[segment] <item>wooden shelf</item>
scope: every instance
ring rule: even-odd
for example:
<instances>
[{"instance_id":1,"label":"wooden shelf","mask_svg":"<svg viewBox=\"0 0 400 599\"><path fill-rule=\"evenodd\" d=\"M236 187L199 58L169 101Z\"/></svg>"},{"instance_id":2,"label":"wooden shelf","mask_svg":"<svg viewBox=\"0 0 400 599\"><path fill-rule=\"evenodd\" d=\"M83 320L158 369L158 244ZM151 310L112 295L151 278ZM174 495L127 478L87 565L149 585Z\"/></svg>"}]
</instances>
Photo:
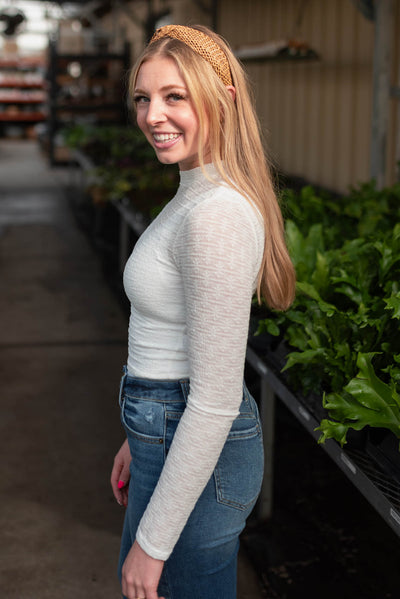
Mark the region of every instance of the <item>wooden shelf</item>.
<instances>
[{"instance_id":1,"label":"wooden shelf","mask_svg":"<svg viewBox=\"0 0 400 599\"><path fill-rule=\"evenodd\" d=\"M27 97L25 98L17 94L13 95L12 94L8 95L3 95L0 91L0 104L42 104L46 102L46 96L38 97L33 96L32 98Z\"/></svg>"},{"instance_id":2,"label":"wooden shelf","mask_svg":"<svg viewBox=\"0 0 400 599\"><path fill-rule=\"evenodd\" d=\"M21 123L25 122L29 123L36 122L41 122L47 119L44 113L37 112L27 113L11 112L9 113L0 113L0 122L21 122Z\"/></svg>"},{"instance_id":3,"label":"wooden shelf","mask_svg":"<svg viewBox=\"0 0 400 599\"><path fill-rule=\"evenodd\" d=\"M31 57L27 58L21 57L17 57L13 58L6 58L0 59L0 68L14 68L20 70L35 70L39 68L44 68L44 63L43 58L38 57L37 59Z\"/></svg>"},{"instance_id":4,"label":"wooden shelf","mask_svg":"<svg viewBox=\"0 0 400 599\"><path fill-rule=\"evenodd\" d=\"M20 80L11 78L9 79L0 79L0 88L6 88L29 89L44 89L45 85L43 81L41 82L33 83L21 82Z\"/></svg>"},{"instance_id":5,"label":"wooden shelf","mask_svg":"<svg viewBox=\"0 0 400 599\"><path fill-rule=\"evenodd\" d=\"M16 123L27 127L46 120L45 105L47 101L47 94L45 90L45 81L43 77L43 71L44 63L43 58L26 58L17 56L0 59L0 121L1 125Z\"/></svg>"}]
</instances>

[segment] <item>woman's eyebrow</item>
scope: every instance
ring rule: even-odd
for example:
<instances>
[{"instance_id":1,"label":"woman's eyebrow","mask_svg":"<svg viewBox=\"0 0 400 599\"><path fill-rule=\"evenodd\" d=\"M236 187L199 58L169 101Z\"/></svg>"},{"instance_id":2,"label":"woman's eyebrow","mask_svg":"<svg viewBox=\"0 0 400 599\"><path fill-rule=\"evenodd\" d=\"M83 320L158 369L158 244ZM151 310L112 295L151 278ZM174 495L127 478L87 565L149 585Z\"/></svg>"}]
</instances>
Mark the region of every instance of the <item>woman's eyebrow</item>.
<instances>
[{"instance_id":1,"label":"woman's eyebrow","mask_svg":"<svg viewBox=\"0 0 400 599\"><path fill-rule=\"evenodd\" d=\"M160 88L160 91L167 91L171 89L177 89L186 90L186 87L183 86L178 84L168 84L170 85L166 85ZM140 93L144 94L149 93L139 88L135 88L134 93Z\"/></svg>"}]
</instances>

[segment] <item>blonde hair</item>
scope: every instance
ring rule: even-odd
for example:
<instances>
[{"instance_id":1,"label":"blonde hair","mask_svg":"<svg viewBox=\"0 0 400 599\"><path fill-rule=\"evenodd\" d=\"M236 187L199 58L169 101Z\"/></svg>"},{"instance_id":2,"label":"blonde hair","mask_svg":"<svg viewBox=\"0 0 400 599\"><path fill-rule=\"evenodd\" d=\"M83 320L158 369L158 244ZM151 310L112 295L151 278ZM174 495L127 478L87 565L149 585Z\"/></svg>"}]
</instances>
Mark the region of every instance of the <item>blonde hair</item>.
<instances>
[{"instance_id":1,"label":"blonde hair","mask_svg":"<svg viewBox=\"0 0 400 599\"><path fill-rule=\"evenodd\" d=\"M209 62L182 41L165 36L149 44L138 60L131 74L130 91L132 97L140 65L156 56L170 57L174 60L186 84L199 120L199 162L204 171L204 149L207 141L213 164L224 181L243 195L257 208L263 219L265 231L265 244L263 257L258 278L257 295L259 303L262 295L269 307L281 310L287 309L293 301L295 293L295 272L285 242L283 219L272 181L261 138L260 129L246 75L226 42L219 36L204 26L196 25L191 28L206 34L222 49L228 60L233 84L236 91L235 101ZM208 130L208 141L205 137Z\"/></svg>"}]
</instances>

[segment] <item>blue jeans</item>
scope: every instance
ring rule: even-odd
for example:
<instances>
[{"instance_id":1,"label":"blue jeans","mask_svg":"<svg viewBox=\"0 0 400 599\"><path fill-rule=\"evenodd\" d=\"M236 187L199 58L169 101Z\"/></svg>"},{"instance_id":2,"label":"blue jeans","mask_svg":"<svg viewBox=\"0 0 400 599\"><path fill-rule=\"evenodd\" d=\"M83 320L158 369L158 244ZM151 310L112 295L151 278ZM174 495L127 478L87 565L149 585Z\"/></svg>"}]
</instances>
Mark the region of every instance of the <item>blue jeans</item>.
<instances>
[{"instance_id":1,"label":"blue jeans","mask_svg":"<svg viewBox=\"0 0 400 599\"><path fill-rule=\"evenodd\" d=\"M259 494L263 473L263 451L261 426L256 404L245 386L239 415L234 422L215 469L189 518L171 555L165 563L158 590L158 594L166 599L234 599L236 594L237 553L239 546L239 536ZM132 457L129 496L122 537L119 565L119 578L125 558L135 539L137 527L157 483L177 426L186 404L189 388L189 380L160 381L129 377L125 372L121 381L120 395L121 417L127 436Z\"/></svg>"}]
</instances>

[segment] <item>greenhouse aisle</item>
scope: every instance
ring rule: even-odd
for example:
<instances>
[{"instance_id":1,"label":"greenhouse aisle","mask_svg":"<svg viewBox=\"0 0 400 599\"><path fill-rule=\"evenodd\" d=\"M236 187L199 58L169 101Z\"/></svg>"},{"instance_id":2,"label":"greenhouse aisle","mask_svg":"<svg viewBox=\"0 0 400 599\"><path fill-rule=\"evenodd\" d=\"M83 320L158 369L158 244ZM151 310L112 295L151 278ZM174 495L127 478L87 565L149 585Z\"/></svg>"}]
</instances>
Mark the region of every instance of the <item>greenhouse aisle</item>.
<instances>
[{"instance_id":1,"label":"greenhouse aisle","mask_svg":"<svg viewBox=\"0 0 400 599\"><path fill-rule=\"evenodd\" d=\"M65 189L69 182L67 169L49 169L35 141L0 140L0 239L1 273L0 300L0 364L2 415L0 422L3 461L0 485L0 526L3 538L0 559L0 594L8 599L115 599L120 596L115 571L123 513L114 501L109 484L109 474L113 456L122 439L116 400L116 391L126 354L127 321L119 303L106 283L97 258L87 240L77 228L69 210ZM242 554L239 572L239 599L258 599L264 595L253 569Z\"/></svg>"}]
</instances>

